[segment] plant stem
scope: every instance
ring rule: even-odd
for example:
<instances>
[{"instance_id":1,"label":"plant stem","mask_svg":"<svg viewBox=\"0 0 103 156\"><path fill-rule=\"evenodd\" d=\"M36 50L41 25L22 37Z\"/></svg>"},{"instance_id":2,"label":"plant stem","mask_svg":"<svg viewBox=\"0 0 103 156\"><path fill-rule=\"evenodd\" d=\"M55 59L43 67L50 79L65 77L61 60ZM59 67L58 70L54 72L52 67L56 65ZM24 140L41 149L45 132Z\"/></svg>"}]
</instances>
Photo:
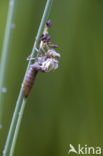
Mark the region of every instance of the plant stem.
<instances>
[{"instance_id":1,"label":"plant stem","mask_svg":"<svg viewBox=\"0 0 103 156\"><path fill-rule=\"evenodd\" d=\"M22 85L20 91L17 101L13 116L10 127L8 135L5 146L3 153L3 156L8 156L10 151L11 143L12 145L13 135L15 139L15 137L14 133L16 126L16 124L18 119L18 115L19 111L21 112L23 111L20 111L20 106L22 109L21 105L21 101L23 97L23 86L25 79L27 73L31 63L31 61L29 61L26 71ZM37 47L40 41L40 36L42 35L44 28L46 22L48 18L52 4L53 0L47 0L46 4L42 18L37 34L34 44L31 54L31 58L33 57L36 51L36 47ZM22 103L24 104L23 101ZM16 137L17 139L17 136Z\"/></svg>"},{"instance_id":2,"label":"plant stem","mask_svg":"<svg viewBox=\"0 0 103 156\"><path fill-rule=\"evenodd\" d=\"M23 99L22 105L21 106L20 111L18 115L18 118L15 130L12 143L11 146L10 152L10 156L13 156L15 146L18 134L20 127L21 122L23 115L24 110L25 108L26 100Z\"/></svg>"},{"instance_id":3,"label":"plant stem","mask_svg":"<svg viewBox=\"0 0 103 156\"><path fill-rule=\"evenodd\" d=\"M13 24L14 14L15 16L16 4L17 0L11 0L9 1L9 5L8 16L6 26L4 38L2 52L1 60L0 69L0 129L2 126L2 121L3 105L3 93L4 93L3 91L6 74L8 59L10 47L11 37L12 29L16 26Z\"/></svg>"}]
</instances>

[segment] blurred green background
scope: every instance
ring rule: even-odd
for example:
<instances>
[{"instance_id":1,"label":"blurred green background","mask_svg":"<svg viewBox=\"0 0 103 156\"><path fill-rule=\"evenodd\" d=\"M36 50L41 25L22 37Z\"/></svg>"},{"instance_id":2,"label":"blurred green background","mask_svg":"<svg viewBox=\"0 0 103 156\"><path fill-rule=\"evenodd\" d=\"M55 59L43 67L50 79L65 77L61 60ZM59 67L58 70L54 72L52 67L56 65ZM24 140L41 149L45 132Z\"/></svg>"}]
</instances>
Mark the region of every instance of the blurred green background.
<instances>
[{"instance_id":1,"label":"blurred green background","mask_svg":"<svg viewBox=\"0 0 103 156\"><path fill-rule=\"evenodd\" d=\"M68 154L69 144L73 144L76 148L78 144L92 146L103 146L103 0L54 0L50 18L54 24L50 30L52 37L52 41L59 45L58 53L60 51L61 57L58 70L52 73L45 74L39 73L34 87L28 99L22 122L19 135L16 146L15 152L14 156L67 156ZM8 65L8 72L6 76L6 80L7 94L5 94L3 121L3 128L1 132L0 145L0 156L2 153L9 128L13 112L25 71L28 62L26 60L27 56L31 53L34 41L43 12L46 0L18 0L15 21L16 26L13 33ZM0 50L1 52L7 15L9 0L0 0Z\"/></svg>"}]
</instances>

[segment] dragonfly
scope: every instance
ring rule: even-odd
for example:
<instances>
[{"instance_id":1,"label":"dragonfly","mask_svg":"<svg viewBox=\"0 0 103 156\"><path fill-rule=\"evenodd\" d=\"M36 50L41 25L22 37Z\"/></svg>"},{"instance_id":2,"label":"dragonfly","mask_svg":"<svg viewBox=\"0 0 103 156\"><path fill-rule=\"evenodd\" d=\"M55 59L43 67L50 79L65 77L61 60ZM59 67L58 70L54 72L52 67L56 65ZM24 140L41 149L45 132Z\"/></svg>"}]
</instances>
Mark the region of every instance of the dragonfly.
<instances>
[{"instance_id":1,"label":"dragonfly","mask_svg":"<svg viewBox=\"0 0 103 156\"><path fill-rule=\"evenodd\" d=\"M43 73L51 72L57 69L58 67L58 62L60 61L58 61L60 57L60 54L53 49L50 49L45 53L46 54L36 58L31 58L31 59L29 58L28 60L32 60L34 59L35 60L35 64L34 62L31 66L30 64L30 69L29 69L24 82L23 91L24 97L27 98L31 90L31 88L32 88L36 78L38 72L45 72Z\"/></svg>"},{"instance_id":2,"label":"dragonfly","mask_svg":"<svg viewBox=\"0 0 103 156\"><path fill-rule=\"evenodd\" d=\"M26 75L26 77L24 81L23 88L24 99L25 98L27 98L31 90L31 88L32 88L36 78L38 72L42 72L45 73L53 71L57 69L58 68L58 64L60 56L60 54L54 49L57 48L58 48L58 46L50 41L51 39L51 37L48 32L48 28L51 27L52 23L49 19L46 23L44 30L44 31L41 37L40 47L39 51L36 47L35 50L36 50L38 54L37 53L37 57L33 58L27 58L27 60L32 61L30 60L34 60L34 63L30 65L30 67Z\"/></svg>"}]
</instances>

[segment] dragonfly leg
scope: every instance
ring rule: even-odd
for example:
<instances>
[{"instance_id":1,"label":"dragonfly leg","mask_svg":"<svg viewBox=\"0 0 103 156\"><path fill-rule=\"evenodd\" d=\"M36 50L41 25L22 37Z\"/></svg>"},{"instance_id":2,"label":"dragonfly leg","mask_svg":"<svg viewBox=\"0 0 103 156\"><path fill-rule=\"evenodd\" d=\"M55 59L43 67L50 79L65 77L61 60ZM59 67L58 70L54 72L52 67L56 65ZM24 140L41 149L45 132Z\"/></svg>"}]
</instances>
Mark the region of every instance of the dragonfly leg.
<instances>
[{"instance_id":1,"label":"dragonfly leg","mask_svg":"<svg viewBox=\"0 0 103 156\"><path fill-rule=\"evenodd\" d=\"M35 49L37 52L37 53L41 54L41 51L35 47Z\"/></svg>"},{"instance_id":2,"label":"dragonfly leg","mask_svg":"<svg viewBox=\"0 0 103 156\"><path fill-rule=\"evenodd\" d=\"M27 58L27 61L37 60L37 57L31 58L29 55Z\"/></svg>"},{"instance_id":3,"label":"dragonfly leg","mask_svg":"<svg viewBox=\"0 0 103 156\"><path fill-rule=\"evenodd\" d=\"M27 60L30 61L35 60L33 61L37 60L38 57L31 58L31 55L27 57ZM36 52L40 55L41 55L41 51L35 47Z\"/></svg>"}]
</instances>

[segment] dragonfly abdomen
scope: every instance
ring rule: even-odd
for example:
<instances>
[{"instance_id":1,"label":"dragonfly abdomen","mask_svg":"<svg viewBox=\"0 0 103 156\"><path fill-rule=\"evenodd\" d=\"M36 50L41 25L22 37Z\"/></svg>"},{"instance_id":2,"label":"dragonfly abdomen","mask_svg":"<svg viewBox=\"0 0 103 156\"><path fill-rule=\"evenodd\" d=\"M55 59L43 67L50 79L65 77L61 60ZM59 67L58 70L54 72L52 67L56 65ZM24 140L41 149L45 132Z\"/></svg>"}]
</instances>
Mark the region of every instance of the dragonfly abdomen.
<instances>
[{"instance_id":1,"label":"dragonfly abdomen","mask_svg":"<svg viewBox=\"0 0 103 156\"><path fill-rule=\"evenodd\" d=\"M30 67L30 68L27 74L24 82L23 93L25 98L27 98L30 92L33 85L38 71L34 70L34 68Z\"/></svg>"}]
</instances>

